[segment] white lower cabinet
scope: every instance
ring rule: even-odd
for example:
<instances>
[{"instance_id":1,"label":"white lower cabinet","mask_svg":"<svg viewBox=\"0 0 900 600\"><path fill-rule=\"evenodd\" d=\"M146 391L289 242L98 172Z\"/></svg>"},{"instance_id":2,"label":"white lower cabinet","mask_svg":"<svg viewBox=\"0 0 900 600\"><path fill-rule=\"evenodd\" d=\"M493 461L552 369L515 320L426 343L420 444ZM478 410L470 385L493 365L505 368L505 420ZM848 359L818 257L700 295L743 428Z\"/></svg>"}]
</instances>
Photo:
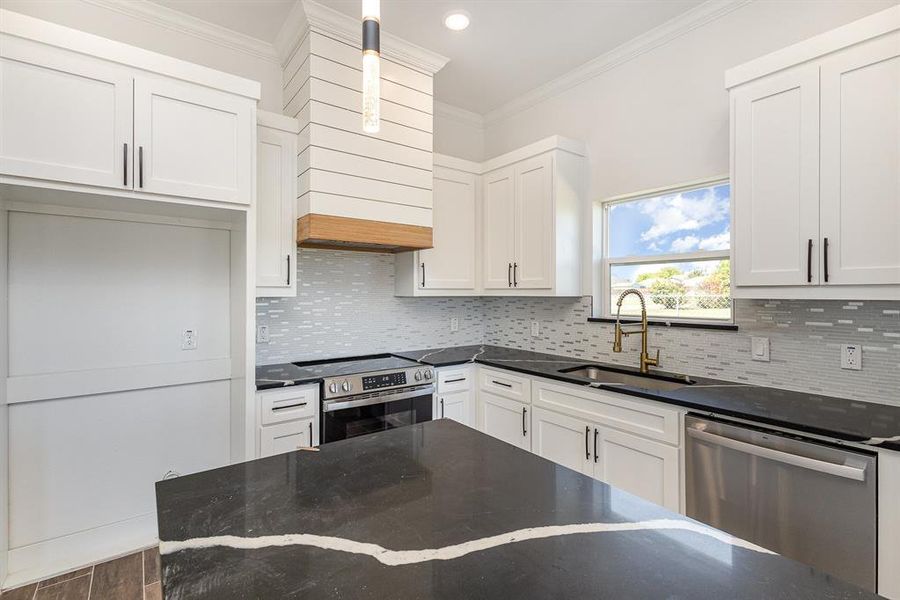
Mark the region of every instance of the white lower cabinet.
<instances>
[{"instance_id":1,"label":"white lower cabinet","mask_svg":"<svg viewBox=\"0 0 900 600\"><path fill-rule=\"evenodd\" d=\"M530 419L530 406L524 403L497 395L493 393L479 390L479 423L481 431L487 434L525 450L531 450Z\"/></svg>"},{"instance_id":2,"label":"white lower cabinet","mask_svg":"<svg viewBox=\"0 0 900 600\"><path fill-rule=\"evenodd\" d=\"M534 407L532 417L533 428L532 445L533 452L544 458L585 474L591 474L592 445L594 428L587 421L547 410L539 407Z\"/></svg>"},{"instance_id":3,"label":"white lower cabinet","mask_svg":"<svg viewBox=\"0 0 900 600\"><path fill-rule=\"evenodd\" d=\"M470 416L472 405L472 391L467 389L448 393L439 393L437 397L437 412L434 418L449 418L466 425L472 425L472 420Z\"/></svg>"},{"instance_id":4,"label":"white lower cabinet","mask_svg":"<svg viewBox=\"0 0 900 600\"><path fill-rule=\"evenodd\" d=\"M309 447L316 447L319 442L319 402L318 385L306 385L257 392L257 401L259 412L259 457L265 457Z\"/></svg>"}]
</instances>

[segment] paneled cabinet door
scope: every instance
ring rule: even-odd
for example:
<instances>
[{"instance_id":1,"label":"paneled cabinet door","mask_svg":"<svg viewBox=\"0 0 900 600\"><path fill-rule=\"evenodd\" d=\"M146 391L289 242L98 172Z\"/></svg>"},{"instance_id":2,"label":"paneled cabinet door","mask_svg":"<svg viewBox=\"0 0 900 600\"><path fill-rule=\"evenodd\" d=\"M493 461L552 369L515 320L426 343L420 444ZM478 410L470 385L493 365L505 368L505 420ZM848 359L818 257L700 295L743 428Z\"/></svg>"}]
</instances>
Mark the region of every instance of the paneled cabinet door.
<instances>
[{"instance_id":1,"label":"paneled cabinet door","mask_svg":"<svg viewBox=\"0 0 900 600\"><path fill-rule=\"evenodd\" d=\"M805 65L736 89L733 95L733 182L734 278L736 286L771 285L805 285L818 283L819 229L819 93L818 66Z\"/></svg>"},{"instance_id":2,"label":"paneled cabinet door","mask_svg":"<svg viewBox=\"0 0 900 600\"><path fill-rule=\"evenodd\" d=\"M472 392L468 389L445 393L438 394L436 418L449 418L466 425L472 426L471 407L472 409Z\"/></svg>"},{"instance_id":3,"label":"paneled cabinet door","mask_svg":"<svg viewBox=\"0 0 900 600\"><path fill-rule=\"evenodd\" d=\"M159 78L141 77L135 79L134 87L135 189L155 193L250 205L252 200L253 140L256 124L255 103L251 100L185 82Z\"/></svg>"},{"instance_id":4,"label":"paneled cabinet door","mask_svg":"<svg viewBox=\"0 0 900 600\"><path fill-rule=\"evenodd\" d=\"M579 472L589 474L591 470L591 460L593 456L593 427L587 422L576 418L535 407L532 417L532 451L545 458Z\"/></svg>"},{"instance_id":5,"label":"paneled cabinet door","mask_svg":"<svg viewBox=\"0 0 900 600\"><path fill-rule=\"evenodd\" d=\"M619 431L603 427L597 427L598 434L597 451L593 458L592 475L596 478L618 488L676 512L680 511L679 455L678 448Z\"/></svg>"},{"instance_id":6,"label":"paneled cabinet door","mask_svg":"<svg viewBox=\"0 0 900 600\"><path fill-rule=\"evenodd\" d=\"M480 390L479 394L481 430L487 434L523 449L531 450L531 425L531 406L522 403L486 392Z\"/></svg>"},{"instance_id":7,"label":"paneled cabinet door","mask_svg":"<svg viewBox=\"0 0 900 600\"><path fill-rule=\"evenodd\" d=\"M0 174L115 188L131 189L132 184L132 76L128 70L111 63L18 38L1 35L2 49L0 64Z\"/></svg>"},{"instance_id":8,"label":"paneled cabinet door","mask_svg":"<svg viewBox=\"0 0 900 600\"><path fill-rule=\"evenodd\" d=\"M900 32L894 32L826 57L821 64L821 230L822 244L828 241L827 254L822 248L823 272L820 282L827 284L900 284ZM827 280L824 272L827 258Z\"/></svg>"},{"instance_id":9,"label":"paneled cabinet door","mask_svg":"<svg viewBox=\"0 0 900 600\"><path fill-rule=\"evenodd\" d=\"M553 233L555 228L552 186L553 158L549 155L535 157L517 164L515 168L515 210L516 232L515 253L513 277L514 287L528 289L551 289L553 282Z\"/></svg>"},{"instance_id":10,"label":"paneled cabinet door","mask_svg":"<svg viewBox=\"0 0 900 600\"><path fill-rule=\"evenodd\" d=\"M483 193L484 287L492 289L507 289L512 287L512 272L515 250L515 233L516 229L515 216L516 199L515 194L515 173L513 167L508 167L483 175Z\"/></svg>"},{"instance_id":11,"label":"paneled cabinet door","mask_svg":"<svg viewBox=\"0 0 900 600\"><path fill-rule=\"evenodd\" d=\"M315 445L317 440L314 417L300 420L260 427L260 457L264 457L294 451L304 447L311 447Z\"/></svg>"},{"instance_id":12,"label":"paneled cabinet door","mask_svg":"<svg viewBox=\"0 0 900 600\"><path fill-rule=\"evenodd\" d=\"M428 289L475 289L476 179L474 175L436 166L434 170L433 191L433 249L419 251L419 286Z\"/></svg>"},{"instance_id":13,"label":"paneled cabinet door","mask_svg":"<svg viewBox=\"0 0 900 600\"><path fill-rule=\"evenodd\" d=\"M294 184L296 168L296 134L260 126L257 130L257 283L259 295L292 295L296 285L296 264L295 225L296 201Z\"/></svg>"}]
</instances>

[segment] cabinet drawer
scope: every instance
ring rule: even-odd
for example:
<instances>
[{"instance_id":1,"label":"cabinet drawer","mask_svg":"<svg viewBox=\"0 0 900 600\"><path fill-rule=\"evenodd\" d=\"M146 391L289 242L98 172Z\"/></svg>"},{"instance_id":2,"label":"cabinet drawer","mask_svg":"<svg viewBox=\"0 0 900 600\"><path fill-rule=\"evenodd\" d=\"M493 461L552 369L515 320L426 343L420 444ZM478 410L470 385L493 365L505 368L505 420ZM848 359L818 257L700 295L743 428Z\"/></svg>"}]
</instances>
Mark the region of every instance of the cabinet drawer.
<instances>
[{"instance_id":1,"label":"cabinet drawer","mask_svg":"<svg viewBox=\"0 0 900 600\"><path fill-rule=\"evenodd\" d=\"M260 427L260 457L265 457L314 446L316 442L315 418L309 418L300 420Z\"/></svg>"},{"instance_id":2,"label":"cabinet drawer","mask_svg":"<svg viewBox=\"0 0 900 600\"><path fill-rule=\"evenodd\" d=\"M472 386L471 378L472 374L472 369L468 366L463 367L451 367L439 370L437 373L437 390L441 393L448 393L460 390L470 389Z\"/></svg>"},{"instance_id":3,"label":"cabinet drawer","mask_svg":"<svg viewBox=\"0 0 900 600\"><path fill-rule=\"evenodd\" d=\"M317 386L304 386L280 390L266 391L258 393L260 412L260 424L266 425L315 416L317 411L318 391Z\"/></svg>"},{"instance_id":4,"label":"cabinet drawer","mask_svg":"<svg viewBox=\"0 0 900 600\"><path fill-rule=\"evenodd\" d=\"M677 446L680 442L679 416L682 411L651 401L597 389L583 388L571 388L548 383L540 382L535 384L534 399L535 405L581 418L616 429L637 434L645 438L657 440Z\"/></svg>"},{"instance_id":5,"label":"cabinet drawer","mask_svg":"<svg viewBox=\"0 0 900 600\"><path fill-rule=\"evenodd\" d=\"M480 389L500 396L527 403L531 402L530 380L526 377L515 375L508 372L484 368L481 368L479 377Z\"/></svg>"}]
</instances>

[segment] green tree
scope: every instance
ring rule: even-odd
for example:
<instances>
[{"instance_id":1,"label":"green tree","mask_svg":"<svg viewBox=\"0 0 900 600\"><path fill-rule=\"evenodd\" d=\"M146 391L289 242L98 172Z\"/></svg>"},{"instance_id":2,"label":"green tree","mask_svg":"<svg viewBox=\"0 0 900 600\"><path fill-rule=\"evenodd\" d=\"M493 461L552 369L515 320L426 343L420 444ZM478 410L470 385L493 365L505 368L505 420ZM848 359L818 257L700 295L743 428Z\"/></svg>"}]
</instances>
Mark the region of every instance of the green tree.
<instances>
[{"instance_id":1,"label":"green tree","mask_svg":"<svg viewBox=\"0 0 900 600\"><path fill-rule=\"evenodd\" d=\"M671 310L684 305L686 300L686 286L681 282L675 279L667 279L659 278L650 285L650 297L653 302L666 308Z\"/></svg>"},{"instance_id":2,"label":"green tree","mask_svg":"<svg viewBox=\"0 0 900 600\"><path fill-rule=\"evenodd\" d=\"M730 303L730 261L722 260L714 271L707 276L699 285L699 290L704 294L698 300L698 306L701 308L727 308Z\"/></svg>"},{"instance_id":3,"label":"green tree","mask_svg":"<svg viewBox=\"0 0 900 600\"><path fill-rule=\"evenodd\" d=\"M643 273L637 276L636 282L641 282L650 279L672 279L677 276L681 275L681 271L676 267L672 266L666 266L657 271Z\"/></svg>"}]
</instances>

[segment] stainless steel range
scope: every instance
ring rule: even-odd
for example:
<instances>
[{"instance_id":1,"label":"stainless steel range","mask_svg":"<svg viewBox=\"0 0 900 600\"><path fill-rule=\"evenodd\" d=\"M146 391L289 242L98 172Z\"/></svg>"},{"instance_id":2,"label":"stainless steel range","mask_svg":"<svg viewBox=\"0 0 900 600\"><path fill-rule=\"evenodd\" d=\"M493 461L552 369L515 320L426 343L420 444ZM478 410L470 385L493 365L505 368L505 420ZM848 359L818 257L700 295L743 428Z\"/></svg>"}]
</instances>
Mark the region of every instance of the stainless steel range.
<instances>
[{"instance_id":1,"label":"stainless steel range","mask_svg":"<svg viewBox=\"0 0 900 600\"><path fill-rule=\"evenodd\" d=\"M327 365L330 371L340 373L324 377L321 393L322 402L321 441L326 443L431 420L433 411L434 377L433 368L405 359L384 355L380 356L344 360Z\"/></svg>"}]
</instances>

